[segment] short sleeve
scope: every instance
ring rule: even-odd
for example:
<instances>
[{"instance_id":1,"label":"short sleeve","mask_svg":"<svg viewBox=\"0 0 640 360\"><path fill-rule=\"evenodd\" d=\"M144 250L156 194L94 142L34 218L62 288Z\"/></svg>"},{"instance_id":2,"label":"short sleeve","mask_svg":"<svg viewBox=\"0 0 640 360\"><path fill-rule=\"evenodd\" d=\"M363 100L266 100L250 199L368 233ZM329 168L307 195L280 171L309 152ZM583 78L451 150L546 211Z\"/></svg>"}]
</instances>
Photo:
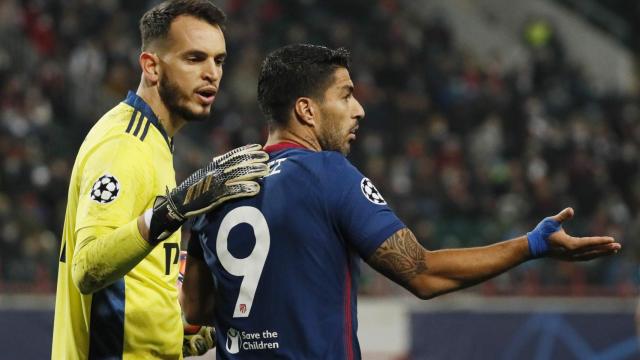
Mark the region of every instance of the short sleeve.
<instances>
[{"instance_id":1,"label":"short sleeve","mask_svg":"<svg viewBox=\"0 0 640 360\"><path fill-rule=\"evenodd\" d=\"M100 144L90 151L86 156L79 182L78 205L76 220L76 230L91 226L99 226L118 227L129 222L144 212L145 208L153 195L154 184L152 159L139 140L126 135L122 135L108 140Z\"/></svg>"},{"instance_id":2,"label":"short sleeve","mask_svg":"<svg viewBox=\"0 0 640 360\"><path fill-rule=\"evenodd\" d=\"M202 245L200 241L200 235L202 230L206 227L207 223L206 216L202 215L195 219L191 228L190 234L190 238L187 247L187 251L190 256L197 258L205 262L204 251Z\"/></svg>"},{"instance_id":3,"label":"short sleeve","mask_svg":"<svg viewBox=\"0 0 640 360\"><path fill-rule=\"evenodd\" d=\"M342 155L333 152L327 154L326 165L326 191L329 209L343 236L358 252L362 258L367 259L386 239L405 226L390 208L379 191L374 185L371 180L367 178L359 171Z\"/></svg>"}]
</instances>

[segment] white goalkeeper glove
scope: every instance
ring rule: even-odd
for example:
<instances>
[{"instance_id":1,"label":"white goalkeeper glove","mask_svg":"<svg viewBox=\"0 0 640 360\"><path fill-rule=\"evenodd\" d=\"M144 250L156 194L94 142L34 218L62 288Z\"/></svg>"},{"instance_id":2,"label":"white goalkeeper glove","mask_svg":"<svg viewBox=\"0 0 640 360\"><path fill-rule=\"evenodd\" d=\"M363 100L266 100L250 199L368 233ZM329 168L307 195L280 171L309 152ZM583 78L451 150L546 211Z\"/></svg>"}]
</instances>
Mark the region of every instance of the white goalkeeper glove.
<instances>
[{"instance_id":1,"label":"white goalkeeper glove","mask_svg":"<svg viewBox=\"0 0 640 360\"><path fill-rule=\"evenodd\" d=\"M211 349L215 347L215 327L201 326L197 332L194 333L188 329L194 327L185 323L184 326L185 330L183 344L183 357L195 356L199 356L204 354Z\"/></svg>"},{"instance_id":2,"label":"white goalkeeper glove","mask_svg":"<svg viewBox=\"0 0 640 360\"><path fill-rule=\"evenodd\" d=\"M261 150L261 145L254 144L241 147L215 158L205 167L195 172L173 190L167 190L166 196L158 196L153 207L151 217L148 223L149 227L149 242L154 245L166 239L174 232L189 218L209 211L225 201L236 198L254 196L259 192L260 187L256 180L268 174L268 154Z\"/></svg>"}]
</instances>

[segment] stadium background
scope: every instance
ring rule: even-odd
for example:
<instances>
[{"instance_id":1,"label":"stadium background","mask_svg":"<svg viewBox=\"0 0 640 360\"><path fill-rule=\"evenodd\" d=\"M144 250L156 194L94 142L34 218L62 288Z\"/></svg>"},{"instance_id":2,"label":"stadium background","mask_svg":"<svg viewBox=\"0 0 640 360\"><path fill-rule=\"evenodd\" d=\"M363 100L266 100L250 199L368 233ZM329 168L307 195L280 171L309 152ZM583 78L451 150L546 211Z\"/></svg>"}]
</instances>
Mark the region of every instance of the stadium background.
<instances>
[{"instance_id":1,"label":"stadium background","mask_svg":"<svg viewBox=\"0 0 640 360\"><path fill-rule=\"evenodd\" d=\"M505 358L622 359L639 357L633 318L638 282L640 215L640 112L636 72L640 11L637 1L415 0L299 0L226 0L217 2L230 16L226 31L228 61L211 122L186 127L176 138L176 166L178 182L213 155L245 143L264 142L266 127L254 99L260 61L268 51L287 43L308 42L351 49L356 95L367 112L350 159L376 183L389 203L428 249L483 245L522 234L533 227L540 218L573 205L578 217L565 227L573 234L613 234L624 246L619 256L584 264L534 261L473 289L424 303L412 299L406 292L365 267L361 281L360 333L365 358L421 358L436 359ZM0 0L0 328L0 358L43 358L49 355L53 297L68 181L76 152L90 126L139 82L137 18L155 1L89 0Z\"/></svg>"}]
</instances>

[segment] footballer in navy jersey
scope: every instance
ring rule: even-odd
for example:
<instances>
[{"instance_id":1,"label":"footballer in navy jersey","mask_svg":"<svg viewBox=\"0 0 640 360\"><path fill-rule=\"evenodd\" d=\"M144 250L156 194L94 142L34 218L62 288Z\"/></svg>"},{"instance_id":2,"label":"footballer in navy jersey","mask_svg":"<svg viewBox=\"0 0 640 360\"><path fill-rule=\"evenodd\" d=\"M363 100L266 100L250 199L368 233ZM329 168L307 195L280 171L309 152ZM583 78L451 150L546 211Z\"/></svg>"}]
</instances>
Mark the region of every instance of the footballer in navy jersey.
<instances>
[{"instance_id":1,"label":"footballer in navy jersey","mask_svg":"<svg viewBox=\"0 0 640 360\"><path fill-rule=\"evenodd\" d=\"M258 101L269 123L269 137L265 148L270 154L270 173L261 182L262 189L258 196L229 203L200 219L193 227L183 286L182 306L188 323L216 325L218 359L354 359L362 357L357 339L356 290L358 259L362 258L372 267L422 299L427 299L479 283L530 259L547 256L568 260L586 260L615 253L621 248L612 237L575 238L565 233L560 225L574 215L571 207L543 220L529 234L483 247L430 251L421 246L413 234L394 214L373 184L346 159L365 111L353 95L354 86L349 73L349 56L347 50L300 44L286 46L271 53L262 64L258 86Z\"/></svg>"},{"instance_id":2,"label":"footballer in navy jersey","mask_svg":"<svg viewBox=\"0 0 640 360\"><path fill-rule=\"evenodd\" d=\"M333 151L314 152L291 143L281 143L266 148L271 158L271 174L263 180L261 193L253 199L234 202L209 215L197 224L189 249L189 254L205 260L217 282L216 311L217 345L219 358L250 358L258 355L270 358L281 356L289 359L360 358L360 352L356 336L357 326L355 298L359 258L367 258L389 237L404 226L391 210L371 182L358 171L341 153Z\"/></svg>"}]
</instances>

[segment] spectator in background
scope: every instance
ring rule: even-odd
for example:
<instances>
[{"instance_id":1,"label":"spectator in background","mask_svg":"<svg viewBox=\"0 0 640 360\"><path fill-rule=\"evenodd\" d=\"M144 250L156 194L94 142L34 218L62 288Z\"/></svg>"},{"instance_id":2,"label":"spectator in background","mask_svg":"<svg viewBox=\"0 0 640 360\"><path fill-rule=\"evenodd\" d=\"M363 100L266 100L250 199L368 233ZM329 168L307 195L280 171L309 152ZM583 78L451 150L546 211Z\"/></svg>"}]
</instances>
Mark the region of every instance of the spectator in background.
<instances>
[{"instance_id":1,"label":"spectator in background","mask_svg":"<svg viewBox=\"0 0 640 360\"><path fill-rule=\"evenodd\" d=\"M486 239L508 238L533 226L527 221L564 204L572 204L584 219L569 225L574 233L613 233L624 244L640 226L640 175L636 158L640 148L640 114L637 94L593 94L591 84L567 58L561 32L551 24L542 24L539 39L531 42L522 37L530 64L537 62L536 47L548 48L556 67L544 82L538 81L532 66L509 70L499 57L483 63L460 47L445 15L418 16L400 1L377 1L345 7L341 1L307 2L245 0L225 2L226 10L234 19L226 33L230 54L225 66L226 74L241 74L242 83L229 75L226 86L234 92L221 93L217 101L216 121L204 127L185 128L175 154L177 178L182 179L214 153L219 153L244 143L260 143L267 137L256 102L251 103L247 84L255 84L259 58L284 42L313 42L352 48L357 67L352 74L361 102L370 115L350 158L382 188L389 189L386 198L408 225L425 236L418 236L430 248L483 245ZM0 291L53 291L56 261L40 262L40 258L56 258L56 246L46 244L60 237L67 185L74 155L93 120L111 107L117 89L136 87L137 59L136 20L143 12L145 2L23 1L5 0L0 5L0 196L19 208L0 217ZM568 276L561 280L541 275L559 270L556 264L533 264L516 270L479 289L492 293L528 291L537 287L539 294L633 294L640 252L632 241L613 264L604 259L588 267L566 265ZM100 100L89 109L69 94L80 93L69 62L90 43L101 56L104 67L95 78L105 86L80 95ZM395 289L372 274L366 273L364 292L387 293ZM49 34L36 40L28 27L40 17L52 18ZM471 210L450 219L448 210L461 205ZM20 239L30 237L41 245L29 249ZM36 115L29 108L36 103L46 110ZM580 183L579 174L593 174L591 181ZM441 233L455 225L456 230L444 238ZM486 150L477 139L478 135L489 142ZM592 204L593 193L605 200ZM480 165L473 165L477 157L484 157ZM498 224L493 222L496 212L501 215ZM26 100L38 93L38 101ZM568 173L563 165L574 164Z\"/></svg>"}]
</instances>

